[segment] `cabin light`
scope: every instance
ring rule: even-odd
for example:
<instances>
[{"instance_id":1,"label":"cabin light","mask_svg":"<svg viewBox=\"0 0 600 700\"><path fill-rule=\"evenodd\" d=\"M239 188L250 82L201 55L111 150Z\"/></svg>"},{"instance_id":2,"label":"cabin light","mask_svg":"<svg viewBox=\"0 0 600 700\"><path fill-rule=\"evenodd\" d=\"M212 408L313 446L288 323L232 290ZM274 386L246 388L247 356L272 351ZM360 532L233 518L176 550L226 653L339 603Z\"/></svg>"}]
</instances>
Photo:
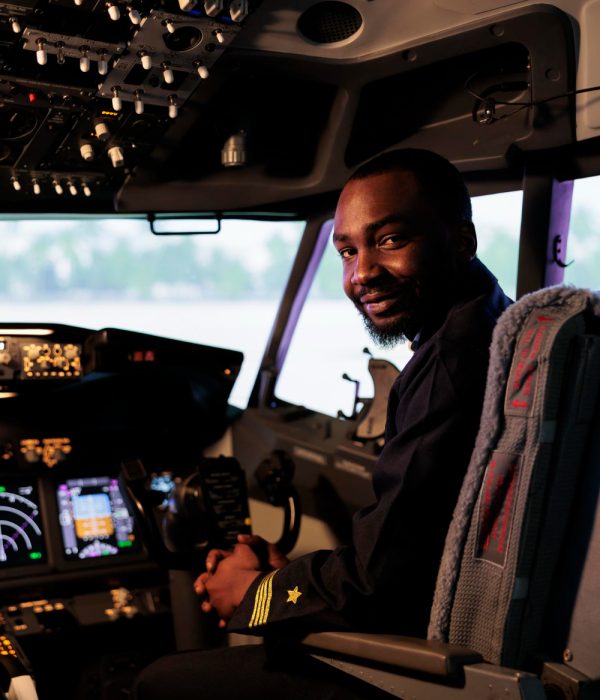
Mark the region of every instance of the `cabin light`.
<instances>
[{"instance_id":1,"label":"cabin light","mask_svg":"<svg viewBox=\"0 0 600 700\"><path fill-rule=\"evenodd\" d=\"M89 72L90 68L90 61L88 53L90 48L86 45L84 45L79 48L81 55L79 65L81 72Z\"/></svg>"},{"instance_id":2,"label":"cabin light","mask_svg":"<svg viewBox=\"0 0 600 700\"><path fill-rule=\"evenodd\" d=\"M46 39L41 37L36 40L37 49L36 52L36 60L39 65L46 65L47 61Z\"/></svg>"},{"instance_id":3,"label":"cabin light","mask_svg":"<svg viewBox=\"0 0 600 700\"><path fill-rule=\"evenodd\" d=\"M174 79L174 74L172 70L168 61L163 61L160 65L162 69L163 73L163 79L165 83L170 84L174 83L175 77Z\"/></svg>"},{"instance_id":4,"label":"cabin light","mask_svg":"<svg viewBox=\"0 0 600 700\"><path fill-rule=\"evenodd\" d=\"M18 395L18 393L14 392L0 392L0 399L10 398L17 397Z\"/></svg>"},{"instance_id":5,"label":"cabin light","mask_svg":"<svg viewBox=\"0 0 600 700\"><path fill-rule=\"evenodd\" d=\"M113 96L111 102L112 108L117 112L121 111L122 107L122 102L121 98L119 94L120 90L119 86L113 86L111 89Z\"/></svg>"},{"instance_id":6,"label":"cabin light","mask_svg":"<svg viewBox=\"0 0 600 700\"><path fill-rule=\"evenodd\" d=\"M112 3L111 1L106 4L108 10L108 14L111 20L116 21L120 19L121 14L118 5Z\"/></svg>"},{"instance_id":7,"label":"cabin light","mask_svg":"<svg viewBox=\"0 0 600 700\"><path fill-rule=\"evenodd\" d=\"M231 18L235 23L240 23L247 17L249 13L248 0L232 0L229 10Z\"/></svg>"},{"instance_id":8,"label":"cabin light","mask_svg":"<svg viewBox=\"0 0 600 700\"><path fill-rule=\"evenodd\" d=\"M101 75L106 75L108 72L108 62L106 57L107 53L105 49L99 49L97 52L99 57L98 62L98 73Z\"/></svg>"},{"instance_id":9,"label":"cabin light","mask_svg":"<svg viewBox=\"0 0 600 700\"><path fill-rule=\"evenodd\" d=\"M149 53L144 50L140 50L137 55L141 59L141 63L142 67L146 70L150 70L152 67L152 59Z\"/></svg>"},{"instance_id":10,"label":"cabin light","mask_svg":"<svg viewBox=\"0 0 600 700\"><path fill-rule=\"evenodd\" d=\"M83 4L83 0L74 0L74 4L77 6L81 6Z\"/></svg>"},{"instance_id":11,"label":"cabin light","mask_svg":"<svg viewBox=\"0 0 600 700\"><path fill-rule=\"evenodd\" d=\"M116 168L123 167L125 162L124 155L122 148L118 146L113 146L108 150L108 154L111 160L113 167Z\"/></svg>"},{"instance_id":12,"label":"cabin light","mask_svg":"<svg viewBox=\"0 0 600 700\"><path fill-rule=\"evenodd\" d=\"M221 162L224 167L238 167L246 164L246 136L244 131L242 131L229 137L226 141L221 152Z\"/></svg>"},{"instance_id":13,"label":"cabin light","mask_svg":"<svg viewBox=\"0 0 600 700\"><path fill-rule=\"evenodd\" d=\"M215 17L223 11L224 4L223 0L204 0L204 9L207 16L211 17Z\"/></svg>"},{"instance_id":14,"label":"cabin light","mask_svg":"<svg viewBox=\"0 0 600 700\"><path fill-rule=\"evenodd\" d=\"M56 55L57 59L57 64L64 65L66 61L64 50L65 46L64 42L58 40L55 44L55 48L58 50Z\"/></svg>"},{"instance_id":15,"label":"cabin light","mask_svg":"<svg viewBox=\"0 0 600 700\"><path fill-rule=\"evenodd\" d=\"M141 22L141 16L140 14L137 10L130 6L129 8L128 6L128 15L130 20L133 25L139 25Z\"/></svg>"},{"instance_id":16,"label":"cabin light","mask_svg":"<svg viewBox=\"0 0 600 700\"><path fill-rule=\"evenodd\" d=\"M178 114L177 95L170 95L168 98L168 116L173 119L177 118Z\"/></svg>"},{"instance_id":17,"label":"cabin light","mask_svg":"<svg viewBox=\"0 0 600 700\"><path fill-rule=\"evenodd\" d=\"M193 61L193 66L196 68L197 72L201 79L205 80L209 77L209 73L208 68L199 60Z\"/></svg>"},{"instance_id":18,"label":"cabin light","mask_svg":"<svg viewBox=\"0 0 600 700\"><path fill-rule=\"evenodd\" d=\"M136 114L142 114L144 111L144 103L142 98L143 94L143 90L139 89L134 91L134 107Z\"/></svg>"}]
</instances>

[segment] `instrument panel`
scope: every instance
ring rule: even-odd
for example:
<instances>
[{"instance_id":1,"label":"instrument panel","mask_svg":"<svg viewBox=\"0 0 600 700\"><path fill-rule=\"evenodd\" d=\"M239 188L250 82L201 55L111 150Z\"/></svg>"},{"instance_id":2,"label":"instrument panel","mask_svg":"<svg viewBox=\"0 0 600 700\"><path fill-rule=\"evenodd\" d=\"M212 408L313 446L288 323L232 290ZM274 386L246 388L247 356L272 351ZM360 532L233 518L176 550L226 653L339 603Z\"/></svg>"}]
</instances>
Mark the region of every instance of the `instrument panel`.
<instances>
[{"instance_id":1,"label":"instrument panel","mask_svg":"<svg viewBox=\"0 0 600 700\"><path fill-rule=\"evenodd\" d=\"M70 207L89 208L90 201L103 203L108 210L113 210L112 199L138 166L145 164L170 128L177 132L179 116L192 94L213 91L213 67L234 40L245 21L258 5L258 0L162 0L153 4L152 0L48 2L44 0L11 0L0 4L0 188L17 202L31 207L60 208L62 199L68 198Z\"/></svg>"},{"instance_id":2,"label":"instrument panel","mask_svg":"<svg viewBox=\"0 0 600 700\"><path fill-rule=\"evenodd\" d=\"M172 471L194 468L205 447L219 439L227 424L227 399L241 366L242 354L234 351L115 329L94 330L60 325L0 324L0 464L0 587L11 588L11 579L93 569L146 560L143 544L134 523L132 509L118 479L121 462L134 455L157 467L153 487L157 494L157 506L166 507L173 482Z\"/></svg>"},{"instance_id":3,"label":"instrument panel","mask_svg":"<svg viewBox=\"0 0 600 700\"><path fill-rule=\"evenodd\" d=\"M40 509L40 504L37 484L32 479L13 477L6 477L1 479L0 488L0 572L6 568L10 567L44 563L47 558Z\"/></svg>"},{"instance_id":4,"label":"instrument panel","mask_svg":"<svg viewBox=\"0 0 600 700\"><path fill-rule=\"evenodd\" d=\"M104 475L59 480L51 479L44 489L40 489L38 478L14 475L2 479L0 485L0 577L8 575L7 571L16 568L47 565L49 560L47 540L54 541L53 533L60 527L62 547L60 552L53 551L54 565L60 568L60 560L67 562L119 557L141 553L142 547L134 527L133 516L116 477ZM57 508L52 508L46 495L54 490Z\"/></svg>"},{"instance_id":5,"label":"instrument panel","mask_svg":"<svg viewBox=\"0 0 600 700\"><path fill-rule=\"evenodd\" d=\"M82 372L81 362L82 346L77 344L54 342L41 342L37 339L0 337L0 376L18 376L23 379L42 379L75 378L80 377Z\"/></svg>"}]
</instances>

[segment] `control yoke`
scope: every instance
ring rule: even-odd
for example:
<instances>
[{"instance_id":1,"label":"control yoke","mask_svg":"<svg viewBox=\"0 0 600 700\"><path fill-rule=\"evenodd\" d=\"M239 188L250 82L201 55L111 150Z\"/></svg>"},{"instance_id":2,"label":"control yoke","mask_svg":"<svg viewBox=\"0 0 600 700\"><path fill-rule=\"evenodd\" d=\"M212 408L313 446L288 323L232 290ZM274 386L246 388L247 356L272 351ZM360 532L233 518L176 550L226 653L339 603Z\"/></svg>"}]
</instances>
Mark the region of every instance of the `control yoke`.
<instances>
[{"instance_id":1,"label":"control yoke","mask_svg":"<svg viewBox=\"0 0 600 700\"><path fill-rule=\"evenodd\" d=\"M211 548L231 549L236 543L238 533L252 533L245 474L238 461L233 458L222 456L218 458L204 458L193 472L186 478L178 481L170 493L168 509L160 508L165 494L151 489L151 478L140 458L123 461L120 479L131 501L136 522L152 558L162 567L198 572L203 570L206 553ZM284 523L281 537L276 544L282 553L286 554L294 547L300 531L301 506L298 494L292 484L294 465L290 457L282 450L276 450L257 467L255 475L269 502L284 509Z\"/></svg>"}]
</instances>

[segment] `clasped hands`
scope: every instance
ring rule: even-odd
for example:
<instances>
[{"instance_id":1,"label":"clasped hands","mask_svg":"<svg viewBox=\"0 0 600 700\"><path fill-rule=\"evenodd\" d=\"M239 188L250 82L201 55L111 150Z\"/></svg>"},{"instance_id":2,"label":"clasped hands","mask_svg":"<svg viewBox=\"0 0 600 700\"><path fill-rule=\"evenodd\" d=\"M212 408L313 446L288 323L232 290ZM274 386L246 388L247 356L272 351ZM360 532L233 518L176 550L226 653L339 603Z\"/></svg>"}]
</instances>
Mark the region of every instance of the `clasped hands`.
<instances>
[{"instance_id":1,"label":"clasped hands","mask_svg":"<svg viewBox=\"0 0 600 700\"><path fill-rule=\"evenodd\" d=\"M269 542L255 535L238 535L238 542L232 550L213 549L209 551L206 560L206 570L194 581L194 588L198 596L202 599L201 610L206 613L215 610L220 618L219 625L223 629L241 602L252 583L260 575L285 566L289 561L277 548L275 544Z\"/></svg>"}]
</instances>

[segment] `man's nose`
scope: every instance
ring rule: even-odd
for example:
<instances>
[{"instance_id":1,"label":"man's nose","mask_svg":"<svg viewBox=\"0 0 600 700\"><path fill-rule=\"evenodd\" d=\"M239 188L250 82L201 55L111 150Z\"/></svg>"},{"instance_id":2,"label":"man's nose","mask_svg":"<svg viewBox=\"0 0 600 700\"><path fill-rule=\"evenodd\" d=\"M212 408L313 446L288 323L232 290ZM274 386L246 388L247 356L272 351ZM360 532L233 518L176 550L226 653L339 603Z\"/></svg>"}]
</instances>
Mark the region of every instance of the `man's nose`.
<instances>
[{"instance_id":1,"label":"man's nose","mask_svg":"<svg viewBox=\"0 0 600 700\"><path fill-rule=\"evenodd\" d=\"M381 274L381 270L376 256L373 251L367 250L359 252L356 257L351 280L354 285L361 286L365 286L372 280Z\"/></svg>"}]
</instances>

